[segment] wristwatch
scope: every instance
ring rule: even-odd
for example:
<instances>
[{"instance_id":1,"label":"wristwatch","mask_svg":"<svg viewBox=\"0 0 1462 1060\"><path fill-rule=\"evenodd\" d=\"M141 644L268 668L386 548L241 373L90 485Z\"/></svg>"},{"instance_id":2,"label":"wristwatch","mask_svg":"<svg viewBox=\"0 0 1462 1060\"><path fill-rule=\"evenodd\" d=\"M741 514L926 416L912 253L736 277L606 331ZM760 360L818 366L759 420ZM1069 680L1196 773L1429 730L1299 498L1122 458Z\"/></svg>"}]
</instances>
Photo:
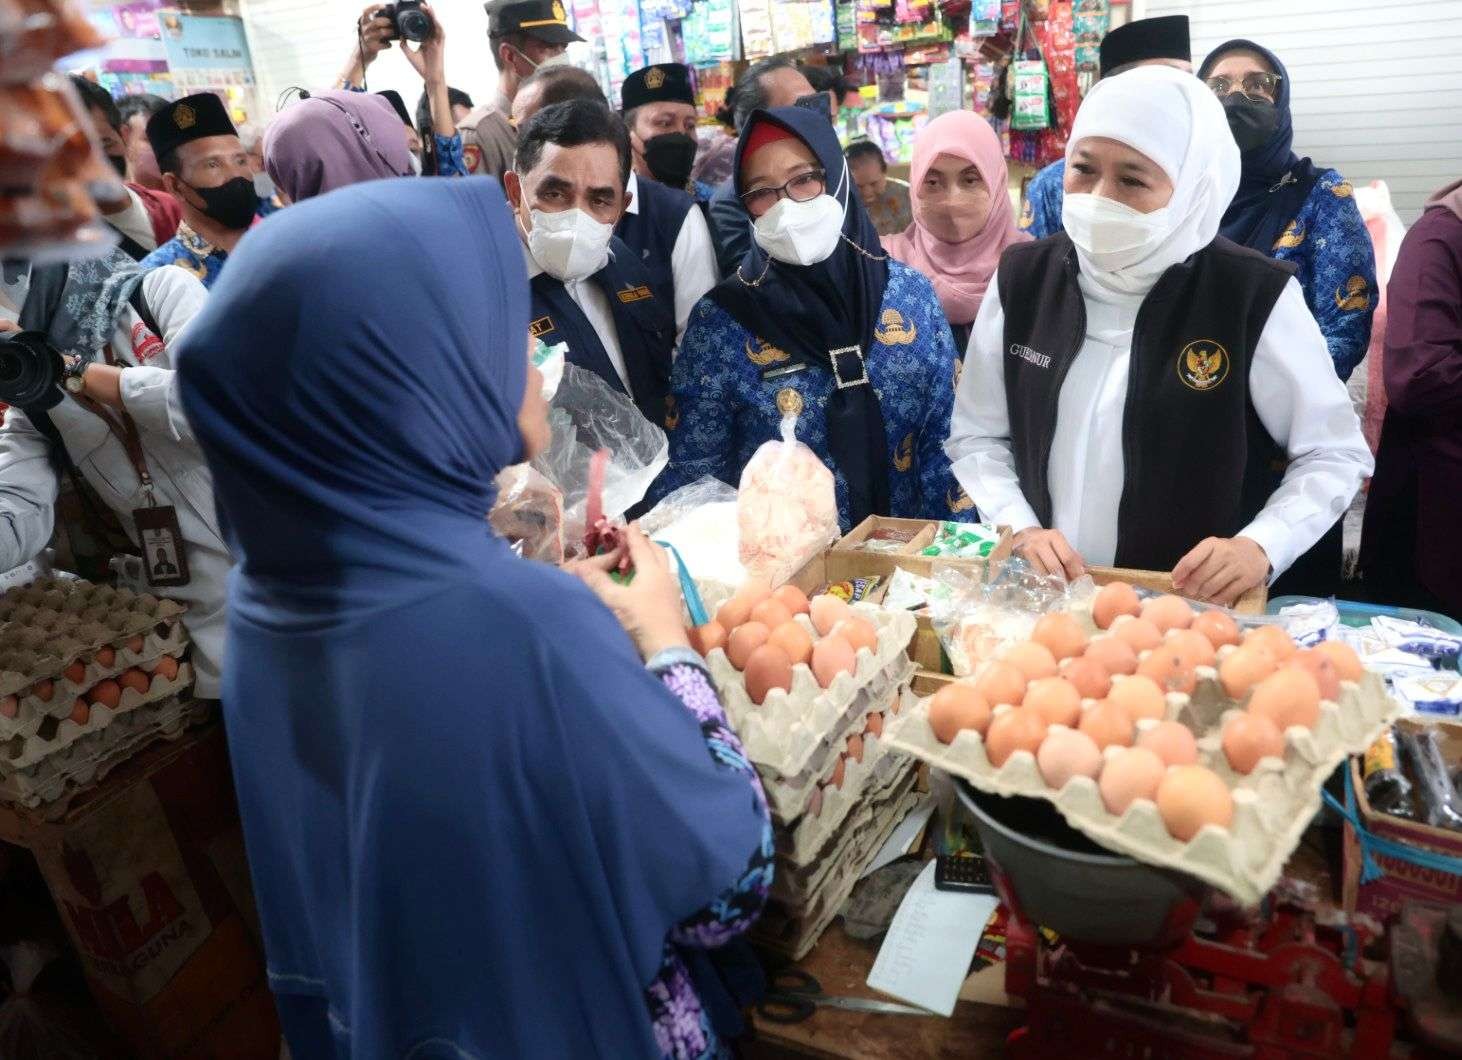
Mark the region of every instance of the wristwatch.
<instances>
[{"instance_id":1,"label":"wristwatch","mask_svg":"<svg viewBox=\"0 0 1462 1060\"><path fill-rule=\"evenodd\" d=\"M85 388L84 376L88 363L84 358L78 356L66 359L63 375L63 385L68 392L74 394L81 394Z\"/></svg>"}]
</instances>

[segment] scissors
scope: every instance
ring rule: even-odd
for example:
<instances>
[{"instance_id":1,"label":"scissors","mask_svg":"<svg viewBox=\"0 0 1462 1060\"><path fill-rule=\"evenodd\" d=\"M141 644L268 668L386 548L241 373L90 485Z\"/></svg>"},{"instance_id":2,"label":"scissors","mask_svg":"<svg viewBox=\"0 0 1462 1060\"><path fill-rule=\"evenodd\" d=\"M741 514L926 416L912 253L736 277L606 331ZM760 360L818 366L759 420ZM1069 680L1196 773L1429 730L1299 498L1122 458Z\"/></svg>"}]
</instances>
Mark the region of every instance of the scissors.
<instances>
[{"instance_id":1,"label":"scissors","mask_svg":"<svg viewBox=\"0 0 1462 1060\"><path fill-rule=\"evenodd\" d=\"M756 1007L757 1014L770 1023L793 1024L808 1020L820 1005L853 1011L902 1015L927 1016L934 1015L927 1010L913 1006L867 998L824 995L820 982L810 974L797 968L787 968L772 975L766 996Z\"/></svg>"}]
</instances>

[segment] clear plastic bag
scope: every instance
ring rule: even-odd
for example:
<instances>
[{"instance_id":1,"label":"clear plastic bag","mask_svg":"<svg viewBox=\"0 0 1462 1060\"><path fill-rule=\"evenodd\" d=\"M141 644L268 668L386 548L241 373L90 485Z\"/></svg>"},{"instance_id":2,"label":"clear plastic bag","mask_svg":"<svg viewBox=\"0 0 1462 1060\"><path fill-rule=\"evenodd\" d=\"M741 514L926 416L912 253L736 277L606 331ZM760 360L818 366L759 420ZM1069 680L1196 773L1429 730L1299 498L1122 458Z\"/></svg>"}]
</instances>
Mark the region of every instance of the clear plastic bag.
<instances>
[{"instance_id":1,"label":"clear plastic bag","mask_svg":"<svg viewBox=\"0 0 1462 1060\"><path fill-rule=\"evenodd\" d=\"M795 439L796 414L782 418L779 439L765 443L755 452L743 470L738 495L739 557L748 574L778 585L787 580L814 555L840 537L840 526L833 474L809 448Z\"/></svg>"},{"instance_id":2,"label":"clear plastic bag","mask_svg":"<svg viewBox=\"0 0 1462 1060\"><path fill-rule=\"evenodd\" d=\"M96 1050L73 1025L75 1016L68 1004L32 993L35 982L58 955L58 951L47 943L32 941L21 941L0 948L0 956L7 966L13 990L0 1007L0 1056L10 1060L89 1060L97 1055Z\"/></svg>"},{"instance_id":3,"label":"clear plastic bag","mask_svg":"<svg viewBox=\"0 0 1462 1060\"><path fill-rule=\"evenodd\" d=\"M652 536L673 525L700 509L719 504L735 504L737 500L737 489L712 476L706 476L682 487L663 497L653 509L640 518L639 525L646 534Z\"/></svg>"},{"instance_id":4,"label":"clear plastic bag","mask_svg":"<svg viewBox=\"0 0 1462 1060\"><path fill-rule=\"evenodd\" d=\"M1025 560L1012 559L989 571L985 580L953 567L936 567L933 577L936 589L932 592L929 607L930 619L950 661L951 671L957 676L970 676L1003 645L1014 641L1028 639L1038 618L1044 613L1068 608L1074 600L1092 592L1089 576L1068 585L1061 577L1039 575Z\"/></svg>"},{"instance_id":5,"label":"clear plastic bag","mask_svg":"<svg viewBox=\"0 0 1462 1060\"><path fill-rule=\"evenodd\" d=\"M694 578L701 582L737 586L745 580L738 553L737 518L737 489L715 478L707 476L680 488L665 497L638 522L642 530L657 540L674 546Z\"/></svg>"},{"instance_id":6,"label":"clear plastic bag","mask_svg":"<svg viewBox=\"0 0 1462 1060\"><path fill-rule=\"evenodd\" d=\"M489 516L490 524L522 557L559 565L564 559L563 512L563 496L560 490L529 464L518 464L505 469L497 477L498 499Z\"/></svg>"},{"instance_id":7,"label":"clear plastic bag","mask_svg":"<svg viewBox=\"0 0 1462 1060\"><path fill-rule=\"evenodd\" d=\"M651 484L668 463L668 440L661 428L647 420L631 400L588 371L565 363L562 378L550 405L549 418L552 435L548 448L531 462L533 467L562 492L563 504L563 539L576 551L585 536L585 518L591 456L602 447L610 451L603 495L603 514L607 520L619 519L645 496Z\"/></svg>"}]
</instances>

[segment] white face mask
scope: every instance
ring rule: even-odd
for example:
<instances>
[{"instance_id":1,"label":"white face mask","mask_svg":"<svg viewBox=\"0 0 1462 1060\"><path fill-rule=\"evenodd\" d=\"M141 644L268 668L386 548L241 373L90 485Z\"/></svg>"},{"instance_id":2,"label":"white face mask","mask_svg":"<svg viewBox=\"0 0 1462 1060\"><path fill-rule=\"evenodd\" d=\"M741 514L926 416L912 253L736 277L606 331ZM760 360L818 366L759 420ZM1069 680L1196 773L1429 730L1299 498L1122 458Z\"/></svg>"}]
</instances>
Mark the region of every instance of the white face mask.
<instances>
[{"instance_id":1,"label":"white face mask","mask_svg":"<svg viewBox=\"0 0 1462 1060\"><path fill-rule=\"evenodd\" d=\"M545 57L542 61L536 63L520 49L514 48L522 59L530 65L534 72L541 70L572 64L566 49L554 55Z\"/></svg>"},{"instance_id":2,"label":"white face mask","mask_svg":"<svg viewBox=\"0 0 1462 1060\"><path fill-rule=\"evenodd\" d=\"M1169 210L1165 206L1146 214L1106 197L1085 193L1074 193L1065 195L1062 216L1063 226L1073 242L1097 268L1112 272L1127 268L1144 260L1171 234Z\"/></svg>"},{"instance_id":3,"label":"white face mask","mask_svg":"<svg viewBox=\"0 0 1462 1060\"><path fill-rule=\"evenodd\" d=\"M270 200L275 195L276 189L274 182L267 172L262 171L252 176L256 195L263 200Z\"/></svg>"},{"instance_id":4,"label":"white face mask","mask_svg":"<svg viewBox=\"0 0 1462 1060\"><path fill-rule=\"evenodd\" d=\"M824 261L834 252L841 237L847 208L832 194L825 193L803 203L782 197L764 214L753 222L753 233L756 244L773 259L788 265L808 266ZM845 164L838 191L847 180L847 168Z\"/></svg>"},{"instance_id":5,"label":"white face mask","mask_svg":"<svg viewBox=\"0 0 1462 1060\"><path fill-rule=\"evenodd\" d=\"M609 242L613 233L613 225L599 222L579 208L553 213L530 209L532 228L525 233L528 249L533 258L546 273L566 282L580 281L598 272L607 263Z\"/></svg>"}]
</instances>

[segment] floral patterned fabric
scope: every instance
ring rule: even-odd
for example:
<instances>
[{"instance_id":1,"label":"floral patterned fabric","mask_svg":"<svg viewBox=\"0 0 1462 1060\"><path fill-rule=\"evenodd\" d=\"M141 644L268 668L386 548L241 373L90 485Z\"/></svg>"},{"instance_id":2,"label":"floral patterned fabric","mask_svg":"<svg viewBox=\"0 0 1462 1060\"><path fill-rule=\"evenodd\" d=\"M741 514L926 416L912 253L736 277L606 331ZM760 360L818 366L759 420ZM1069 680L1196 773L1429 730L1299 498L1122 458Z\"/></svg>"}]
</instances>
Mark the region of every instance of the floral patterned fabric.
<instances>
[{"instance_id":1,"label":"floral patterned fabric","mask_svg":"<svg viewBox=\"0 0 1462 1060\"><path fill-rule=\"evenodd\" d=\"M217 280L228 257L228 252L216 247L193 230L184 220L179 224L177 235L171 240L161 245L142 260L139 265L144 270L171 265L181 268L197 278L207 287L211 287Z\"/></svg>"},{"instance_id":2,"label":"floral patterned fabric","mask_svg":"<svg viewBox=\"0 0 1462 1060\"><path fill-rule=\"evenodd\" d=\"M1325 337L1339 378L1346 381L1367 352L1376 304L1379 297L1373 247L1355 200L1352 186L1334 169L1322 171L1304 204L1271 249L1271 257L1294 264L1309 307ZM1019 227L1040 239L1062 230L1064 163L1059 162L1040 170L1027 186L1026 199Z\"/></svg>"},{"instance_id":3,"label":"floral patterned fabric","mask_svg":"<svg viewBox=\"0 0 1462 1060\"><path fill-rule=\"evenodd\" d=\"M736 486L746 464L761 444L779 437L783 412L798 413L796 435L834 472L842 530L850 530L846 483L829 453L825 409L836 382L823 367L807 366L748 331L717 304L704 298L693 311L673 371L665 424L670 440L671 465L653 487L653 500L707 475ZM882 407L889 463L890 515L901 517L975 520L974 505L953 477L943 446L948 436L958 365L950 330L929 280L900 262L890 261L881 317L867 361L868 376Z\"/></svg>"},{"instance_id":4,"label":"floral patterned fabric","mask_svg":"<svg viewBox=\"0 0 1462 1060\"><path fill-rule=\"evenodd\" d=\"M645 993L655 1036L663 1055L674 1060L707 1060L731 1055L711 1027L676 945L703 948L719 947L747 930L761 911L771 887L774 862L773 835L765 796L757 771L746 758L738 738L732 730L707 673L696 665L676 664L659 673L661 681L697 717L711 757L721 767L745 775L766 823L759 848L752 854L742 875L711 903L671 929L659 972Z\"/></svg>"}]
</instances>

